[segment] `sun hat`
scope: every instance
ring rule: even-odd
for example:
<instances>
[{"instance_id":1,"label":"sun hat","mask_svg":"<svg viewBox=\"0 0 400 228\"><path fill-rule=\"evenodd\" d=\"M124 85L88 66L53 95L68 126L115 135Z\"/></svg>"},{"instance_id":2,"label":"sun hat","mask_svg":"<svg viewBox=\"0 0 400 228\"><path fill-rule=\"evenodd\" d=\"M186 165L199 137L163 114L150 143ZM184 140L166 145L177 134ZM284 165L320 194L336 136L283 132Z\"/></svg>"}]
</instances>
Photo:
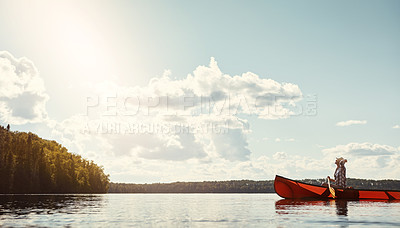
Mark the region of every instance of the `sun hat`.
<instances>
[{"instance_id":1,"label":"sun hat","mask_svg":"<svg viewBox=\"0 0 400 228\"><path fill-rule=\"evenodd\" d=\"M338 157L337 156L336 161L340 162L339 163L343 161L344 163L347 162L347 159L345 159L342 157Z\"/></svg>"}]
</instances>

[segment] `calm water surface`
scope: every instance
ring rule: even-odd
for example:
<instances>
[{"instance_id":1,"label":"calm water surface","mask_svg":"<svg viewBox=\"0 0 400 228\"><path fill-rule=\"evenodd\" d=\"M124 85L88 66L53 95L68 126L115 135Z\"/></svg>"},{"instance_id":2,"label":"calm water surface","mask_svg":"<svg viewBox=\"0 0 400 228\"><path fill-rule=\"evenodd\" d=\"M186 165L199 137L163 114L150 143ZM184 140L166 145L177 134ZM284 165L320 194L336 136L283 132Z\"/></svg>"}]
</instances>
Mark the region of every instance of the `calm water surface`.
<instances>
[{"instance_id":1,"label":"calm water surface","mask_svg":"<svg viewBox=\"0 0 400 228\"><path fill-rule=\"evenodd\" d=\"M29 226L52 227L56 226L87 227L127 227L131 226L140 227L260 227L292 227L296 226L315 227L327 226L332 227L363 227L367 225L371 227L400 227L400 201L298 201L284 200L274 194L106 194L102 195L0 195L0 227L24 227Z\"/></svg>"}]
</instances>

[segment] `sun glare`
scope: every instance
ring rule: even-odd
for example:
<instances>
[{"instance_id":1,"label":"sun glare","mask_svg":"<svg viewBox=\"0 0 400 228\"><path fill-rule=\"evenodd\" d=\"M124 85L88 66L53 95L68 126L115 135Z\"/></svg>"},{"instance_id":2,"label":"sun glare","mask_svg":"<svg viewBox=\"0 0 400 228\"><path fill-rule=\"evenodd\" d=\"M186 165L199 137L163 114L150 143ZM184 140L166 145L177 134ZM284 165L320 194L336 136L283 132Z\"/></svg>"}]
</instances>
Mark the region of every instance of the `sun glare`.
<instances>
[{"instance_id":1,"label":"sun glare","mask_svg":"<svg viewBox=\"0 0 400 228\"><path fill-rule=\"evenodd\" d=\"M75 75L81 80L86 80L90 82L106 80L111 73L110 65L111 61L106 60L109 56L107 53L107 43L103 41L103 37L100 31L95 29L98 27L91 25L84 17L78 15L63 15L60 19L57 25L59 42L62 46L60 48L63 53L66 60L78 75Z\"/></svg>"}]
</instances>

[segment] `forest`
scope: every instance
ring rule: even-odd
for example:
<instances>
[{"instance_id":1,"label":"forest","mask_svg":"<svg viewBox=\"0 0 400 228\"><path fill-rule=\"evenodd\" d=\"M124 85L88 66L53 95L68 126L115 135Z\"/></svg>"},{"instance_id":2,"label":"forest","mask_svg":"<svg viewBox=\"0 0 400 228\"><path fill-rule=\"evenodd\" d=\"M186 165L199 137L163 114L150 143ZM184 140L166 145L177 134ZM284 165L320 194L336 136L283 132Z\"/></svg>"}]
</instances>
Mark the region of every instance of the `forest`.
<instances>
[{"instance_id":1,"label":"forest","mask_svg":"<svg viewBox=\"0 0 400 228\"><path fill-rule=\"evenodd\" d=\"M115 183L110 183L109 193L274 193L274 181L272 180L257 181L249 180L233 180L229 181L215 181L193 182L156 183L150 184L137 184ZM372 180L348 178L347 181L348 186L358 189L375 189L396 190L400 190L400 180ZM307 183L321 185L326 180L322 179L306 179L300 181Z\"/></svg>"},{"instance_id":2,"label":"forest","mask_svg":"<svg viewBox=\"0 0 400 228\"><path fill-rule=\"evenodd\" d=\"M273 185L274 181L272 180L263 181L243 180L233 180L229 181L214 181L192 182L184 182L164 183L142 184L111 183L110 184L109 193L273 193L274 189Z\"/></svg>"},{"instance_id":3,"label":"forest","mask_svg":"<svg viewBox=\"0 0 400 228\"><path fill-rule=\"evenodd\" d=\"M55 141L45 140L32 133L18 132L13 132L9 130L9 126L6 128L0 125L0 193L107 193L109 185L109 176L105 174L103 168L97 165L92 161L85 160L79 155L71 153L64 147Z\"/></svg>"}]
</instances>

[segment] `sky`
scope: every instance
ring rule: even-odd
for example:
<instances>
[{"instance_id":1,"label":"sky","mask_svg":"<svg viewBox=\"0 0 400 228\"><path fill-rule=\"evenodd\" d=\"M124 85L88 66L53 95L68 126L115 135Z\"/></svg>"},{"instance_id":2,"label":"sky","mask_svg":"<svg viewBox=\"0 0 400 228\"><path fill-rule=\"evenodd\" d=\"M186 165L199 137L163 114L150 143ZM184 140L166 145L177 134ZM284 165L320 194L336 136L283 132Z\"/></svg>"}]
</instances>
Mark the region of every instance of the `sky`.
<instances>
[{"instance_id":1,"label":"sky","mask_svg":"<svg viewBox=\"0 0 400 228\"><path fill-rule=\"evenodd\" d=\"M103 166L111 181L137 183L246 179L260 180L273 179L276 174L298 179L311 178L324 178L333 174L335 157L347 157L347 176L354 178L383 179L400 179L400 169L400 1L117 1L0 1L0 125L11 124L11 130L33 132L43 138L59 142L70 151Z\"/></svg>"}]
</instances>

